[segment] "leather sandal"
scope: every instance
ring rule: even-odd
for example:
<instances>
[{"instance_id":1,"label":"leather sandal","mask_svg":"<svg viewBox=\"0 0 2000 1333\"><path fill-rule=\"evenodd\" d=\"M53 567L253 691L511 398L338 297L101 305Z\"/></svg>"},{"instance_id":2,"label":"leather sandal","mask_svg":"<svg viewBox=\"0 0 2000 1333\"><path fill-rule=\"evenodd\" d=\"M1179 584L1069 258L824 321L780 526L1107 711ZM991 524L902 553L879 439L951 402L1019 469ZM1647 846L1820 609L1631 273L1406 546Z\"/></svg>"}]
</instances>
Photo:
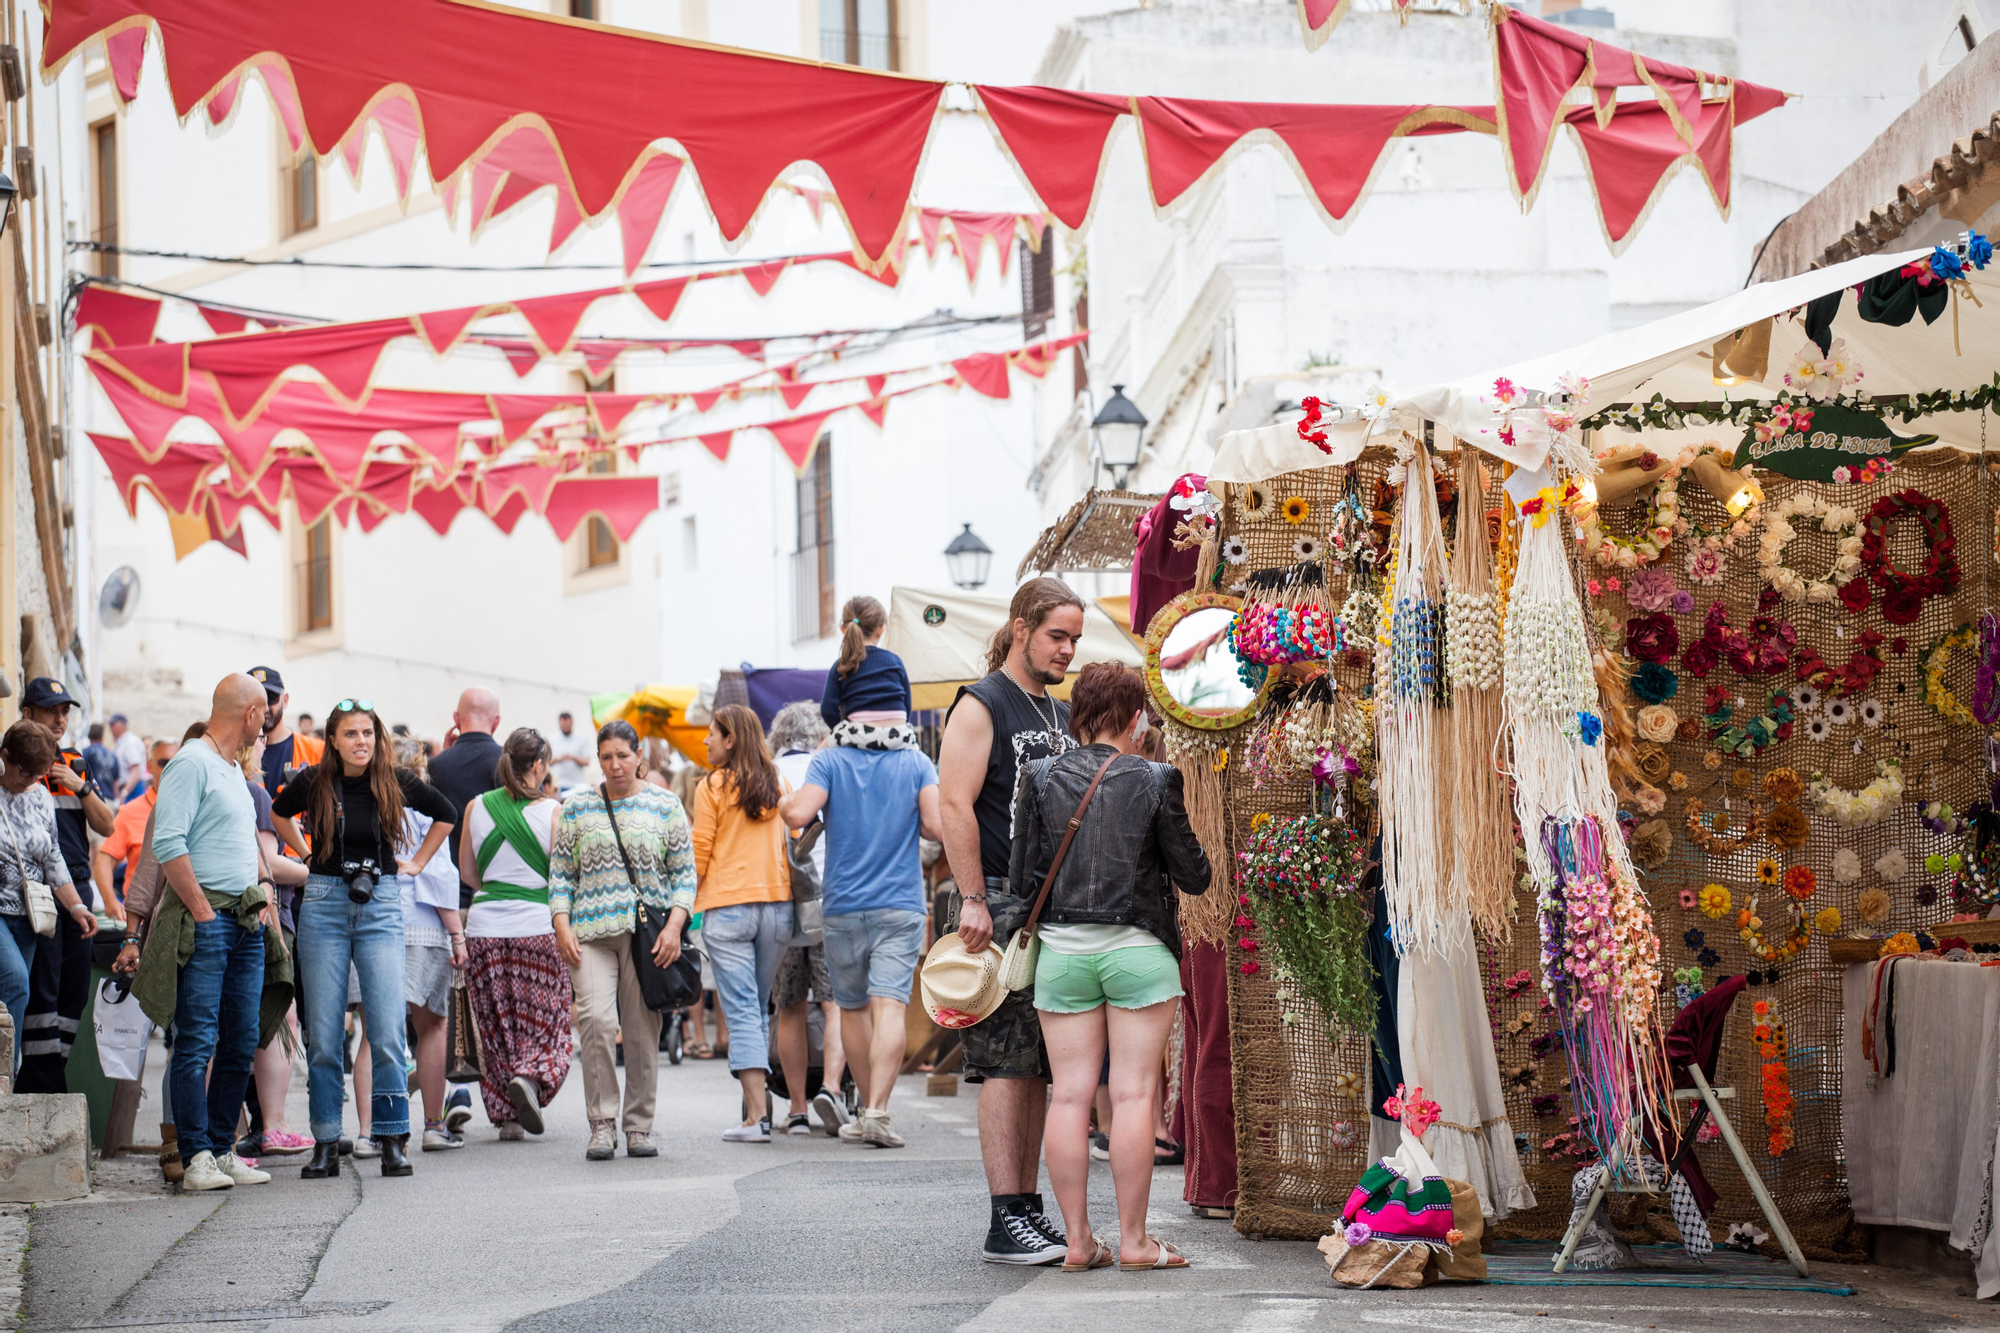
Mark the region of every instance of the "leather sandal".
<instances>
[{"instance_id":1,"label":"leather sandal","mask_svg":"<svg viewBox=\"0 0 2000 1333\"><path fill-rule=\"evenodd\" d=\"M1091 1260L1084 1264L1075 1264L1065 1261L1059 1271L1071 1273L1090 1271L1111 1265L1115 1260L1115 1255L1100 1241L1093 1237L1095 1248Z\"/></svg>"},{"instance_id":2,"label":"leather sandal","mask_svg":"<svg viewBox=\"0 0 2000 1333\"><path fill-rule=\"evenodd\" d=\"M1154 1242L1158 1248L1156 1259L1150 1263L1135 1264L1122 1262L1118 1265L1121 1271L1142 1271L1172 1269L1183 1269L1189 1267L1189 1262L1177 1249L1157 1236L1149 1233L1146 1238Z\"/></svg>"}]
</instances>

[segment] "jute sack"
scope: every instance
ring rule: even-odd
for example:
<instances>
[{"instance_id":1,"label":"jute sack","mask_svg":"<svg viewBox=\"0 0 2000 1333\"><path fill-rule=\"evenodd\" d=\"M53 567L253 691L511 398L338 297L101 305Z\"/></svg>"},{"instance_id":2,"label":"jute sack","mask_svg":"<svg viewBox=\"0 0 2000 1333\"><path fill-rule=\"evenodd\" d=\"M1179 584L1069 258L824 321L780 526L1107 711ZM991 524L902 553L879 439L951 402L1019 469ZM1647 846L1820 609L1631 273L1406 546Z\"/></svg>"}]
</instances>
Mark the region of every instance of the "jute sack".
<instances>
[{"instance_id":1,"label":"jute sack","mask_svg":"<svg viewBox=\"0 0 2000 1333\"><path fill-rule=\"evenodd\" d=\"M1483 1282L1487 1277L1487 1261L1481 1250L1483 1219L1476 1191L1468 1182L1446 1179L1452 1203L1454 1229L1461 1233L1460 1240L1447 1251L1437 1255L1436 1269L1439 1276L1446 1279Z\"/></svg>"}]
</instances>

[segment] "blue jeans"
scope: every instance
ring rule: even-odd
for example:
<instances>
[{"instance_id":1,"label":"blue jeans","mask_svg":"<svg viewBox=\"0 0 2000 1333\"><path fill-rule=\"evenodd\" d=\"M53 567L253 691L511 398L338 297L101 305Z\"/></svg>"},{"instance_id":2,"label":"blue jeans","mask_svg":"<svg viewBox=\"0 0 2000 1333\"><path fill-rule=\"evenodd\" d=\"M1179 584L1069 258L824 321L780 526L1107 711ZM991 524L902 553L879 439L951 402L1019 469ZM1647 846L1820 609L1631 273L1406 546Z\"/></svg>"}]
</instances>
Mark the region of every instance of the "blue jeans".
<instances>
[{"instance_id":1,"label":"blue jeans","mask_svg":"<svg viewBox=\"0 0 2000 1333\"><path fill-rule=\"evenodd\" d=\"M367 905L351 902L343 879L314 873L304 884L298 911L297 957L308 1042L310 1119L313 1138L320 1143L336 1140L341 1136L344 1087L344 1031L350 963L359 976L366 1035L372 1051L371 1134L380 1138L410 1133L406 1067L404 918L393 877L377 885L375 896Z\"/></svg>"},{"instance_id":2,"label":"blue jeans","mask_svg":"<svg viewBox=\"0 0 2000 1333\"><path fill-rule=\"evenodd\" d=\"M30 972L38 940L28 916L0 916L7 929L0 932L0 1004L4 1004L14 1024L14 1044L9 1071L18 1071L24 1023L30 994Z\"/></svg>"},{"instance_id":3,"label":"blue jeans","mask_svg":"<svg viewBox=\"0 0 2000 1333\"><path fill-rule=\"evenodd\" d=\"M743 904L711 909L704 914L701 938L713 971L718 1000L729 1027L729 1060L732 1073L748 1070L768 1071L768 1007L775 974L791 935L793 912L791 902Z\"/></svg>"},{"instance_id":4,"label":"blue jeans","mask_svg":"<svg viewBox=\"0 0 2000 1333\"><path fill-rule=\"evenodd\" d=\"M219 1157L233 1150L234 1136L259 1038L259 1009L266 971L262 928L246 930L231 915L221 913L195 926L195 950L178 974L175 1020L176 1039L168 1072L179 1149L184 1165L204 1150Z\"/></svg>"},{"instance_id":5,"label":"blue jeans","mask_svg":"<svg viewBox=\"0 0 2000 1333\"><path fill-rule=\"evenodd\" d=\"M868 1008L872 996L908 1004L928 918L922 910L883 908L824 916L824 955L835 1002L843 1011Z\"/></svg>"}]
</instances>

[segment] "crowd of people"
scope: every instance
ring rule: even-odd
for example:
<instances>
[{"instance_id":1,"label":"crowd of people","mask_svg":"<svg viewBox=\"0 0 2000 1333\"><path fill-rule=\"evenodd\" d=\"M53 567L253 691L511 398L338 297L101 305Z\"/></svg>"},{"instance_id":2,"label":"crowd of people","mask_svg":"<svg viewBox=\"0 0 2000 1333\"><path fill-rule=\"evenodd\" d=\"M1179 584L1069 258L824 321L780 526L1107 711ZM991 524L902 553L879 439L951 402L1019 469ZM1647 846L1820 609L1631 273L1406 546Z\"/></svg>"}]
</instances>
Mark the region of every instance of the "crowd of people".
<instances>
[{"instance_id":1,"label":"crowd of people","mask_svg":"<svg viewBox=\"0 0 2000 1333\"><path fill-rule=\"evenodd\" d=\"M661 1039L691 1030L690 1055L713 1055L701 1014L710 995L743 1111L720 1135L739 1144L819 1131L875 1149L904 1147L890 1108L914 994L963 1043L962 1077L981 1086L977 1120L992 1209L981 1255L990 1262L1171 1269L1187 1261L1144 1229L1151 1173L1162 1149L1163 1062L1180 990L1174 891L1204 892L1211 869L1189 826L1178 774L1157 753L1142 676L1109 662L1086 666L1060 701L1083 630L1082 601L1061 581L1043 577L1020 588L980 679L965 686L945 719L935 765L924 749L904 664L879 644L887 617L877 600L856 596L842 608L842 646L820 701L789 704L769 722L737 703L712 709L704 766L661 772L631 724L613 720L590 737L564 712L553 735L519 727L501 739L498 697L478 687L463 692L442 747L387 726L369 698L339 698L316 730L268 666L224 678L206 719L148 746L119 715L89 727L84 751L62 748L75 702L56 680L29 681L19 721L0 737L0 1001L16 1021L16 1088L57 1091L87 996L99 915L115 929L101 951L170 1043L162 1090L163 1168L192 1192L267 1182L268 1158L307 1153L302 1179L338 1177L344 1158L379 1158L383 1176L412 1175L413 1091L421 1102L421 1151L463 1147L473 1098L446 1077L471 1044L447 1039L455 1009L471 1019L480 1105L501 1142L545 1133L545 1112L580 1063L590 1160L653 1157ZM1121 1217L1116 1254L1091 1232L1085 1187L1091 1155L1109 1158ZM309 1132L291 1132L285 1110L295 1051L305 1051ZM1009 942L1038 947L1027 985L1002 984ZM935 922L927 884L953 881L951 921ZM1060 1225L1037 1189L1045 1153ZM357 1135L345 1134L350 1077Z\"/></svg>"}]
</instances>

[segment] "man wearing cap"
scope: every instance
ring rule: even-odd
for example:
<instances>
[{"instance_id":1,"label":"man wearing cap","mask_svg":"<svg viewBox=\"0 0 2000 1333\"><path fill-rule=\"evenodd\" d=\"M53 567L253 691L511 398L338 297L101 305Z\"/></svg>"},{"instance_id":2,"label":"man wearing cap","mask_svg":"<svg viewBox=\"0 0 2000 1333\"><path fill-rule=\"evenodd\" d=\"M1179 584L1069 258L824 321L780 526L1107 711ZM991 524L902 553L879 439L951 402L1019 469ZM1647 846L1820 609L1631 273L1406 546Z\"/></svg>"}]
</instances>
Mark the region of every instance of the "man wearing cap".
<instances>
[{"instance_id":1,"label":"man wearing cap","mask_svg":"<svg viewBox=\"0 0 2000 1333\"><path fill-rule=\"evenodd\" d=\"M112 753L116 766L115 793L121 802L135 794L147 777L145 766L145 747L140 737L130 730L128 720L124 714L114 714L108 721Z\"/></svg>"},{"instance_id":2,"label":"man wearing cap","mask_svg":"<svg viewBox=\"0 0 2000 1333\"><path fill-rule=\"evenodd\" d=\"M318 764L323 754L323 743L294 730L285 721L289 698L281 674L273 668L258 665L245 673L264 687L266 699L266 713L263 726L265 746L262 763L265 788L274 799L285 785L284 775L289 770Z\"/></svg>"},{"instance_id":3,"label":"man wearing cap","mask_svg":"<svg viewBox=\"0 0 2000 1333\"><path fill-rule=\"evenodd\" d=\"M67 1093L65 1069L89 995L91 946L74 920L64 913L53 936L38 938L30 969L30 991L26 1014L21 1021L21 1066L14 1085L17 1092ZM22 717L48 729L62 746L59 758L40 779L54 799L58 847L79 897L87 908L92 905L90 832L108 837L114 826L114 811L93 789L82 774L82 753L62 742L76 701L58 679L42 677L27 682L22 701Z\"/></svg>"}]
</instances>

